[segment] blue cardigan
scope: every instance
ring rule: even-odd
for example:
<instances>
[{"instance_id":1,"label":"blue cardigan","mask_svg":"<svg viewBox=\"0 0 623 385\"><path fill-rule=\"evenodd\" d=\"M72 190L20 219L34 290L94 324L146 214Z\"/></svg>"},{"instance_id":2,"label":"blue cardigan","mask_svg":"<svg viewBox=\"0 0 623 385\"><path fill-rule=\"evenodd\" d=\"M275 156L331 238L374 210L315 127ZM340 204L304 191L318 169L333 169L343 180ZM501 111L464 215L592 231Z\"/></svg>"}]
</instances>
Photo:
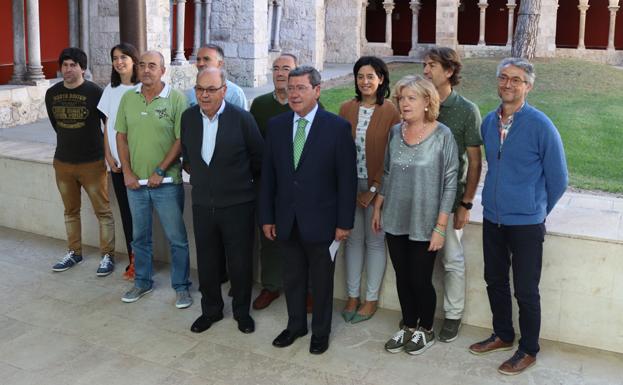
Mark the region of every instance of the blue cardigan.
<instances>
[{"instance_id":1,"label":"blue cardigan","mask_svg":"<svg viewBox=\"0 0 623 385\"><path fill-rule=\"evenodd\" d=\"M523 225L543 223L567 187L568 175L564 151L560 136L555 126L544 113L526 103L524 107L514 114L513 123L502 146L500 146L497 111L490 112L483 121L481 128L488 168L482 193L483 217L493 223L505 225Z\"/></svg>"}]
</instances>

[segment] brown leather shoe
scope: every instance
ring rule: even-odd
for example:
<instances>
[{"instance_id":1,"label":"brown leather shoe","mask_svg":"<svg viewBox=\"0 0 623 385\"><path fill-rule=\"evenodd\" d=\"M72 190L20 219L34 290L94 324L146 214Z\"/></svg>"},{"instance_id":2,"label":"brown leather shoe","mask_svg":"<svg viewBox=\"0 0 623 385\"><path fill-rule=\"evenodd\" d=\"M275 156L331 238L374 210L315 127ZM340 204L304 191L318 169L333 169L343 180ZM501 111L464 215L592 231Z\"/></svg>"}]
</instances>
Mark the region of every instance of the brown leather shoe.
<instances>
[{"instance_id":1,"label":"brown leather shoe","mask_svg":"<svg viewBox=\"0 0 623 385\"><path fill-rule=\"evenodd\" d=\"M306 299L306 310L308 314L311 314L313 310L313 299L311 294L309 293L308 292Z\"/></svg>"},{"instance_id":2,"label":"brown leather shoe","mask_svg":"<svg viewBox=\"0 0 623 385\"><path fill-rule=\"evenodd\" d=\"M253 302L253 309L258 310L263 309L267 307L276 299L281 295L278 291L270 291L266 289L262 289L260 293L257 298Z\"/></svg>"},{"instance_id":3,"label":"brown leather shoe","mask_svg":"<svg viewBox=\"0 0 623 385\"><path fill-rule=\"evenodd\" d=\"M511 350L513 347L513 342L504 342L498 337L493 333L490 337L482 341L473 344L469 347L469 351L473 354L478 355L489 353L496 351Z\"/></svg>"},{"instance_id":4,"label":"brown leather shoe","mask_svg":"<svg viewBox=\"0 0 623 385\"><path fill-rule=\"evenodd\" d=\"M528 368L532 366L536 363L536 357L530 355L519 350L517 350L513 356L502 364L498 369L501 374L508 375L516 375L521 373Z\"/></svg>"}]
</instances>

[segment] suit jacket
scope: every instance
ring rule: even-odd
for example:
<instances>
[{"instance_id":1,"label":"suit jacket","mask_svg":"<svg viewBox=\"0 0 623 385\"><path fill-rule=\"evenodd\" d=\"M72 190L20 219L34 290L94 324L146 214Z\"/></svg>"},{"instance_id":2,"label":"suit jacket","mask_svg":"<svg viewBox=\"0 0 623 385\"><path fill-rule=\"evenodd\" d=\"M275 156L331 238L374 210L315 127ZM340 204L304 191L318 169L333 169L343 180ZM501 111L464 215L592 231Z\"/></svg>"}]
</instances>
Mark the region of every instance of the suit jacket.
<instances>
[{"instance_id":1,"label":"suit jacket","mask_svg":"<svg viewBox=\"0 0 623 385\"><path fill-rule=\"evenodd\" d=\"M357 190L356 153L350 125L346 120L319 108L313 121L296 171L293 162L293 124L294 112L286 112L275 117L268 122L268 132L265 143L259 206L261 224L275 224L278 240L289 240L295 219L302 239L306 242L322 242L334 240L336 228L349 229L353 227Z\"/></svg>"},{"instance_id":2,"label":"suit jacket","mask_svg":"<svg viewBox=\"0 0 623 385\"><path fill-rule=\"evenodd\" d=\"M227 102L223 111L218 120L218 128L214 152L209 165L205 163L201 155L203 140L203 125L202 116L198 105L191 107L184 112L181 119L181 139L183 160L190 165L191 170L190 183L193 187L192 192L193 205L199 205L212 208L221 208L256 200L256 190L254 186L255 180L260 176L263 147L263 140L254 119L250 113Z\"/></svg>"}]
</instances>

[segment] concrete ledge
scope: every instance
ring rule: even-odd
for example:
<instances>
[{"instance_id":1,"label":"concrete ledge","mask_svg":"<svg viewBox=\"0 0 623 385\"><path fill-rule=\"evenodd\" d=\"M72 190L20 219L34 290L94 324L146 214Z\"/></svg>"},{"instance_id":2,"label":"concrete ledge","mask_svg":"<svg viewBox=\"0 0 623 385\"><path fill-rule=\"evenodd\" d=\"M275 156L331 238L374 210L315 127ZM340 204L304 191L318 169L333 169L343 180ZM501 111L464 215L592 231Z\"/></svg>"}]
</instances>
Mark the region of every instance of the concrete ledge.
<instances>
[{"instance_id":1,"label":"concrete ledge","mask_svg":"<svg viewBox=\"0 0 623 385\"><path fill-rule=\"evenodd\" d=\"M623 232L621 221L623 199L567 192L548 220L548 234L546 238L541 285L542 309L542 338L623 353L623 280ZM65 240L62 203L56 187L51 162L55 146L51 144L0 140L0 226L11 228ZM464 241L466 255L467 301L464 322L473 326L491 327L490 312L483 275L480 204L476 201L471 223L465 228ZM98 246L98 224L86 195L83 194L82 222L84 244ZM380 298L380 306L387 309L400 310L395 288L395 276L389 259ZM157 220L154 226L154 259L168 261L168 246ZM190 207L190 186L186 185L185 217L191 250L191 267L196 268L195 250ZM336 266L335 297L346 299L344 262L340 252ZM437 316L442 319L443 292L441 283L442 271L438 265L434 277L438 297ZM118 252L124 254L124 240L117 208L114 208ZM65 250L50 250L50 263L61 254ZM111 203L117 205L111 189Z\"/></svg>"}]
</instances>

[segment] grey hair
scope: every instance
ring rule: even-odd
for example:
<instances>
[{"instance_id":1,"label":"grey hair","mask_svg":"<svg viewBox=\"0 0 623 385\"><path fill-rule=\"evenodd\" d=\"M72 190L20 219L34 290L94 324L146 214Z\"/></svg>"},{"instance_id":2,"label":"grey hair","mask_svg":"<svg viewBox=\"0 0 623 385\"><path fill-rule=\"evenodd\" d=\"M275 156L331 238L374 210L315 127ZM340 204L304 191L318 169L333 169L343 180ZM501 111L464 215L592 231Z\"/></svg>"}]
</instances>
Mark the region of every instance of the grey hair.
<instances>
[{"instance_id":1,"label":"grey hair","mask_svg":"<svg viewBox=\"0 0 623 385\"><path fill-rule=\"evenodd\" d=\"M224 62L225 55L224 52L223 48L218 45L211 43L203 45L198 49L211 49L215 51L216 51L218 60Z\"/></svg>"},{"instance_id":2,"label":"grey hair","mask_svg":"<svg viewBox=\"0 0 623 385\"><path fill-rule=\"evenodd\" d=\"M297 77L307 75L312 86L313 87L319 86L321 83L321 76L317 69L311 66L305 65L294 68L289 73L288 78Z\"/></svg>"},{"instance_id":3,"label":"grey hair","mask_svg":"<svg viewBox=\"0 0 623 385\"><path fill-rule=\"evenodd\" d=\"M218 72L220 76L222 85L226 83L227 79L227 73L225 69L223 68L219 68L214 67L210 68L205 68L197 73L196 81L197 80L198 81L200 77L204 74L212 72Z\"/></svg>"},{"instance_id":4,"label":"grey hair","mask_svg":"<svg viewBox=\"0 0 623 385\"><path fill-rule=\"evenodd\" d=\"M500 76L501 71L505 68L510 66L514 66L521 69L525 72L526 76L526 81L533 87L536 76L534 65L527 60L528 59L520 58L509 57L504 59L499 63L497 67L496 76Z\"/></svg>"},{"instance_id":5,"label":"grey hair","mask_svg":"<svg viewBox=\"0 0 623 385\"><path fill-rule=\"evenodd\" d=\"M165 68L165 60L163 55L160 51L156 50L148 50L141 55L141 58L147 55L157 55L159 58L161 63L160 63L162 68Z\"/></svg>"}]
</instances>

